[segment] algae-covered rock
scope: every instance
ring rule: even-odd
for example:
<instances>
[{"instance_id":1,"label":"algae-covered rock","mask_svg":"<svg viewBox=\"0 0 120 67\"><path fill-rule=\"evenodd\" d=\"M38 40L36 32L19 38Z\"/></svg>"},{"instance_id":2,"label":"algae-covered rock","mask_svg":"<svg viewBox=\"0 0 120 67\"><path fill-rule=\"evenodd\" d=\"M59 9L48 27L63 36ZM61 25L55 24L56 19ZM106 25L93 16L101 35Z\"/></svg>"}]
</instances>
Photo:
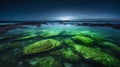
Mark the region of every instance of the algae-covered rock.
<instances>
[{"instance_id":1,"label":"algae-covered rock","mask_svg":"<svg viewBox=\"0 0 120 67\"><path fill-rule=\"evenodd\" d=\"M65 31L62 35L70 36L81 35L81 32L77 30L65 30Z\"/></svg>"},{"instance_id":2,"label":"algae-covered rock","mask_svg":"<svg viewBox=\"0 0 120 67\"><path fill-rule=\"evenodd\" d=\"M117 45L111 42L110 42L104 41L106 42L102 42L101 45L104 45L102 46L108 47L114 50L118 50L116 51L120 52L120 47Z\"/></svg>"},{"instance_id":3,"label":"algae-covered rock","mask_svg":"<svg viewBox=\"0 0 120 67\"><path fill-rule=\"evenodd\" d=\"M59 61L54 58L49 56L50 57L37 58L35 60L31 60L30 63L32 67L64 67Z\"/></svg>"},{"instance_id":4,"label":"algae-covered rock","mask_svg":"<svg viewBox=\"0 0 120 67\"><path fill-rule=\"evenodd\" d=\"M28 55L31 54L39 53L51 50L60 46L61 46L61 42L58 41L53 39L45 39L47 40L42 40L34 43L24 48L24 54Z\"/></svg>"},{"instance_id":5,"label":"algae-covered rock","mask_svg":"<svg viewBox=\"0 0 120 67\"><path fill-rule=\"evenodd\" d=\"M106 37L101 35L94 34L92 35L88 36L96 42L96 43L105 41L106 40L108 39Z\"/></svg>"},{"instance_id":6,"label":"algae-covered rock","mask_svg":"<svg viewBox=\"0 0 120 67\"><path fill-rule=\"evenodd\" d=\"M70 39L65 39L64 42L65 44L71 47L74 45L76 45L74 41Z\"/></svg>"},{"instance_id":7,"label":"algae-covered rock","mask_svg":"<svg viewBox=\"0 0 120 67\"><path fill-rule=\"evenodd\" d=\"M33 34L35 35L29 35L20 37L15 39L16 40L23 40L33 38L37 36L38 35Z\"/></svg>"},{"instance_id":8,"label":"algae-covered rock","mask_svg":"<svg viewBox=\"0 0 120 67\"><path fill-rule=\"evenodd\" d=\"M92 48L90 47L78 45L73 45L73 47L75 50L76 51L80 54L87 60L95 61L100 63L108 67L120 67L118 66L120 62L118 61L120 60L118 60L114 57L97 49Z\"/></svg>"},{"instance_id":9,"label":"algae-covered rock","mask_svg":"<svg viewBox=\"0 0 120 67\"><path fill-rule=\"evenodd\" d=\"M65 40L64 42L68 45L73 49L75 50L73 51L75 51L81 55L87 60L95 61L107 66L108 67L119 67L118 64L120 63L119 60L118 60L114 57L109 54L106 53L101 51L100 49L90 48L92 47L85 46L81 44L76 44L73 40L69 39Z\"/></svg>"},{"instance_id":10,"label":"algae-covered rock","mask_svg":"<svg viewBox=\"0 0 120 67\"><path fill-rule=\"evenodd\" d=\"M75 61L80 61L80 59L79 55L75 54L71 49L65 49L63 50L62 51L62 55L63 59L66 59L64 60L75 62L73 61L77 62Z\"/></svg>"},{"instance_id":11,"label":"algae-covered rock","mask_svg":"<svg viewBox=\"0 0 120 67\"><path fill-rule=\"evenodd\" d=\"M75 30L77 29L70 30L72 29L68 30L70 29L66 30L65 31L63 35L70 35L74 36L79 35L85 35L86 36L95 34L95 33L88 30Z\"/></svg>"},{"instance_id":12,"label":"algae-covered rock","mask_svg":"<svg viewBox=\"0 0 120 67\"><path fill-rule=\"evenodd\" d=\"M88 46L93 44L94 40L93 40L90 38L85 36L80 35L72 37L72 39L82 44L87 45L88 45Z\"/></svg>"},{"instance_id":13,"label":"algae-covered rock","mask_svg":"<svg viewBox=\"0 0 120 67\"><path fill-rule=\"evenodd\" d=\"M63 31L61 30L57 29L59 30L42 30L40 36L45 37L49 37L58 35Z\"/></svg>"},{"instance_id":14,"label":"algae-covered rock","mask_svg":"<svg viewBox=\"0 0 120 67\"><path fill-rule=\"evenodd\" d=\"M87 36L94 40L96 42L100 42L105 40L106 39L104 35L103 34L103 33L94 32L86 30L82 30L84 31L80 31L82 35Z\"/></svg>"}]
</instances>

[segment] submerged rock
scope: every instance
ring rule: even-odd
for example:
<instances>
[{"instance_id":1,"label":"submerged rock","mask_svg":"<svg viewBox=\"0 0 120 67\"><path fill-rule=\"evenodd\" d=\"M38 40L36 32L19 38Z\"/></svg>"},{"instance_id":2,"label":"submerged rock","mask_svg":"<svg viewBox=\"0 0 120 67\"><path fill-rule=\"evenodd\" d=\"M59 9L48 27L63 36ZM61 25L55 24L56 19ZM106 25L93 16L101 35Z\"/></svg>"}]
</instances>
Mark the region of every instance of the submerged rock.
<instances>
[{"instance_id":1,"label":"submerged rock","mask_svg":"<svg viewBox=\"0 0 120 67\"><path fill-rule=\"evenodd\" d=\"M81 32L76 30L65 30L65 31L62 35L70 36L81 35Z\"/></svg>"},{"instance_id":2,"label":"submerged rock","mask_svg":"<svg viewBox=\"0 0 120 67\"><path fill-rule=\"evenodd\" d=\"M114 50L118 50L116 51L120 52L120 47L117 45L111 42L102 42L101 45L108 47Z\"/></svg>"},{"instance_id":3,"label":"submerged rock","mask_svg":"<svg viewBox=\"0 0 120 67\"><path fill-rule=\"evenodd\" d=\"M49 57L37 58L35 60L31 60L30 63L32 67L64 67L59 61L54 58L50 56Z\"/></svg>"},{"instance_id":4,"label":"submerged rock","mask_svg":"<svg viewBox=\"0 0 120 67\"><path fill-rule=\"evenodd\" d=\"M60 56L61 55L61 51L60 50L57 50L50 52L50 55L53 56Z\"/></svg>"},{"instance_id":5,"label":"submerged rock","mask_svg":"<svg viewBox=\"0 0 120 67\"><path fill-rule=\"evenodd\" d=\"M62 55L63 59L67 60L68 61L77 62L75 61L80 61L80 59L79 55L75 54L71 49L64 49L66 50L62 50Z\"/></svg>"},{"instance_id":6,"label":"submerged rock","mask_svg":"<svg viewBox=\"0 0 120 67\"><path fill-rule=\"evenodd\" d=\"M22 42L11 42L9 43L1 44L0 49L0 51L7 51L12 50L16 48L21 48L22 46Z\"/></svg>"},{"instance_id":7,"label":"submerged rock","mask_svg":"<svg viewBox=\"0 0 120 67\"><path fill-rule=\"evenodd\" d=\"M13 55L9 53L7 54L4 53L2 57L2 55L0 55L0 67L16 67L18 60L15 59L17 58Z\"/></svg>"},{"instance_id":8,"label":"submerged rock","mask_svg":"<svg viewBox=\"0 0 120 67\"><path fill-rule=\"evenodd\" d=\"M90 36L91 35L98 34L93 32L92 32L88 30L79 30L79 31L75 29L71 30L72 29L68 30L65 30L64 34L63 35L75 36L78 35Z\"/></svg>"},{"instance_id":9,"label":"submerged rock","mask_svg":"<svg viewBox=\"0 0 120 67\"><path fill-rule=\"evenodd\" d=\"M108 39L106 37L101 35L94 34L92 35L88 36L96 42L96 43L105 41L106 40Z\"/></svg>"},{"instance_id":10,"label":"submerged rock","mask_svg":"<svg viewBox=\"0 0 120 67\"><path fill-rule=\"evenodd\" d=\"M78 52L80 54L87 60L95 61L100 63L108 67L119 67L118 63L119 64L120 63L119 60L118 60L112 56L97 49L92 48L90 47L78 45L73 45L74 50Z\"/></svg>"},{"instance_id":11,"label":"submerged rock","mask_svg":"<svg viewBox=\"0 0 120 67\"><path fill-rule=\"evenodd\" d=\"M24 48L24 54L28 55L31 54L39 53L43 52L48 51L61 46L61 42L53 39L45 39L47 40L42 40L34 43Z\"/></svg>"},{"instance_id":12,"label":"submerged rock","mask_svg":"<svg viewBox=\"0 0 120 67\"><path fill-rule=\"evenodd\" d=\"M65 41L64 39L64 43L69 46L72 47L74 46L72 45L76 45L74 41L70 39L66 39Z\"/></svg>"},{"instance_id":13,"label":"submerged rock","mask_svg":"<svg viewBox=\"0 0 120 67\"><path fill-rule=\"evenodd\" d=\"M84 57L82 58L85 58L87 60L94 61L104 65L108 67L119 67L118 63L119 64L120 63L118 59L117 59L111 55L101 51L100 49L96 49L91 47L85 46L81 44L76 44L73 40L69 39L65 40L64 42L68 45L75 51L80 55Z\"/></svg>"},{"instance_id":14,"label":"submerged rock","mask_svg":"<svg viewBox=\"0 0 120 67\"><path fill-rule=\"evenodd\" d=\"M85 36L79 35L78 36L72 37L72 39L82 44L89 46L93 44L93 42L95 41L90 38Z\"/></svg>"},{"instance_id":15,"label":"submerged rock","mask_svg":"<svg viewBox=\"0 0 120 67\"><path fill-rule=\"evenodd\" d=\"M33 38L37 36L38 35L26 35L28 36L23 36L16 39L14 40L23 40Z\"/></svg>"},{"instance_id":16,"label":"submerged rock","mask_svg":"<svg viewBox=\"0 0 120 67\"><path fill-rule=\"evenodd\" d=\"M42 30L40 36L45 37L49 37L58 35L63 31L61 30Z\"/></svg>"},{"instance_id":17,"label":"submerged rock","mask_svg":"<svg viewBox=\"0 0 120 67\"><path fill-rule=\"evenodd\" d=\"M99 35L104 33L92 32L87 30L83 30L82 32L81 30L81 34L85 36L87 36L94 40L96 42L100 42L105 40L106 39L104 35Z\"/></svg>"}]
</instances>

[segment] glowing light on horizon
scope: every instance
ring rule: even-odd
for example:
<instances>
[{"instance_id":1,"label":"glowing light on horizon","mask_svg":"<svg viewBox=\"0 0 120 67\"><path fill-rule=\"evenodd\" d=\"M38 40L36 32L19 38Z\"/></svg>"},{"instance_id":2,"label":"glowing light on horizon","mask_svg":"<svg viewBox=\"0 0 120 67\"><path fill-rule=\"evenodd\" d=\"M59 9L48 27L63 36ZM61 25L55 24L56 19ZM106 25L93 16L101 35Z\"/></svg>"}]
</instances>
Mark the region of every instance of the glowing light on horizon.
<instances>
[{"instance_id":1,"label":"glowing light on horizon","mask_svg":"<svg viewBox=\"0 0 120 67\"><path fill-rule=\"evenodd\" d=\"M58 20L73 20L75 18L71 16L65 16L63 17L59 17Z\"/></svg>"}]
</instances>

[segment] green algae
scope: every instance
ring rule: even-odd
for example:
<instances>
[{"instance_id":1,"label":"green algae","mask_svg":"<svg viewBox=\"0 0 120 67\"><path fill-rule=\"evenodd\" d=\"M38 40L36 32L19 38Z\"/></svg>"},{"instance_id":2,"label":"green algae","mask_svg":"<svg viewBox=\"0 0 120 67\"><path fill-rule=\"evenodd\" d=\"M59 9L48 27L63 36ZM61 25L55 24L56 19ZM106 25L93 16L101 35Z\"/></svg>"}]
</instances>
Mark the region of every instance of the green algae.
<instances>
[{"instance_id":1,"label":"green algae","mask_svg":"<svg viewBox=\"0 0 120 67\"><path fill-rule=\"evenodd\" d=\"M112 56L97 49L92 48L90 47L77 45L73 45L73 46L75 50L76 51L81 54L82 54L84 58L88 60L92 60L100 63L106 66L111 67L118 67L119 61L120 60L118 60Z\"/></svg>"},{"instance_id":2,"label":"green algae","mask_svg":"<svg viewBox=\"0 0 120 67\"><path fill-rule=\"evenodd\" d=\"M80 43L88 46L93 45L94 42L95 41L90 38L85 36L79 35L77 36L72 37L72 39L79 42Z\"/></svg>"},{"instance_id":3,"label":"green algae","mask_svg":"<svg viewBox=\"0 0 120 67\"><path fill-rule=\"evenodd\" d=\"M29 35L20 37L14 40L23 40L33 38L37 36L38 35L33 34L35 35Z\"/></svg>"},{"instance_id":4,"label":"green algae","mask_svg":"<svg viewBox=\"0 0 120 67\"><path fill-rule=\"evenodd\" d=\"M75 54L71 49L66 49L62 50L62 56L65 60L74 62L75 60L75 62L78 61L76 62L80 61L80 59L79 55Z\"/></svg>"},{"instance_id":5,"label":"green algae","mask_svg":"<svg viewBox=\"0 0 120 67\"><path fill-rule=\"evenodd\" d=\"M119 44L116 44L106 40L106 39L103 33L102 34L94 31L87 30L73 29L59 28L55 29L56 27L49 28L48 26L48 28L38 29L31 29L33 30L27 29L23 31L25 36L22 36L18 38L16 37L15 39L12 35L12 37L6 36L6 38L4 38L0 37L0 40L3 40L7 38L10 39L22 40L21 43L11 43L11 46L7 46L11 49L17 48L21 46L22 45L27 47L24 47L23 46L23 51L26 56L27 54L27 57L32 56L29 54L44 53L36 57L42 56L41 55L45 57L38 58L37 57L35 61L29 61L29 59L34 60L33 58L26 59L25 57L25 62L24 61L22 62L20 61L23 66L24 67L65 67L60 64L63 63L69 63L70 60L70 63L71 67L77 65L81 66L82 63L86 62L86 61L87 59L90 63L93 61L97 63L101 63L99 64L104 65L107 67L120 67L119 64L119 59L116 59L113 54L109 53L111 52L106 53L104 51L100 51L105 49L99 45L101 45L112 49L107 49L111 51L113 50L117 50L116 51L120 52L120 49ZM13 67L16 67L17 65L17 64L16 61L14 62L12 64L11 59L7 59L5 56L0 64L1 67L7 67L7 61L8 60L10 60L9 64L8 65L12 65L16 64L16 66ZM26 62L30 62L30 65L32 66L24 66L25 63ZM33 44L32 45L30 41L30 43L28 43L29 41L26 42L27 39L31 40ZM59 47L61 46L64 48L60 49L55 49ZM46 55L49 56L47 55L53 56L53 57L46 57ZM64 43L60 44L62 43L59 41L63 41L64 39ZM1 66L2 64L3 62L5 66ZM59 62L59 60L61 60L64 62ZM28 46L26 46L25 42L26 43L27 43ZM1 50L1 54L0 57L2 55L2 51ZM57 43L61 43L59 44L56 46ZM96 49L96 47L99 48L101 49ZM53 39L48 39L48 38L52 38ZM37 41L37 42L34 43L34 41ZM17 59L21 59L22 58L17 58ZM16 56L17 57L18 57L17 53ZM22 67L22 66L18 66L18 67ZM74 62L75 60L75 63L71 63ZM42 38L44 40L41 40ZM4 49L6 48L1 48ZM48 51L50 52L45 52ZM33 37L34 39L32 39ZM57 59L55 59L56 57ZM4 61L5 59L6 61ZM86 64L88 63L84 63ZM65 36L62 36L63 35ZM58 40L55 40L56 39ZM56 50L53 50L54 49ZM7 51L6 52L7 54ZM15 59L16 60L16 57Z\"/></svg>"},{"instance_id":6,"label":"green algae","mask_svg":"<svg viewBox=\"0 0 120 67\"><path fill-rule=\"evenodd\" d=\"M103 42L100 44L106 47L108 47L114 50L118 50L116 51L120 52L120 47L117 45L111 42L105 42L107 41Z\"/></svg>"},{"instance_id":7,"label":"green algae","mask_svg":"<svg viewBox=\"0 0 120 67\"><path fill-rule=\"evenodd\" d=\"M65 30L65 33L64 31L63 35L70 36L81 35L81 32L76 30Z\"/></svg>"},{"instance_id":8,"label":"green algae","mask_svg":"<svg viewBox=\"0 0 120 67\"><path fill-rule=\"evenodd\" d=\"M70 47L74 46L72 45L76 45L76 44L73 40L69 39L65 39L67 40L64 40L65 45L66 45Z\"/></svg>"},{"instance_id":9,"label":"green algae","mask_svg":"<svg viewBox=\"0 0 120 67\"><path fill-rule=\"evenodd\" d=\"M105 40L106 40L106 38L103 34L103 33L94 32L87 30L82 30L84 31L80 31L81 35L83 35L89 37L95 41L96 42L101 42Z\"/></svg>"},{"instance_id":10,"label":"green algae","mask_svg":"<svg viewBox=\"0 0 120 67\"><path fill-rule=\"evenodd\" d=\"M76 44L73 40L69 39L67 40L64 41L64 42L69 45L73 50L74 48L74 52L75 51L79 54L83 56L86 60L95 61L100 63L106 66L111 67L118 67L119 62L120 61L111 55L101 51L100 49L96 49L91 47L85 46L81 44Z\"/></svg>"},{"instance_id":11,"label":"green algae","mask_svg":"<svg viewBox=\"0 0 120 67\"><path fill-rule=\"evenodd\" d=\"M63 30L58 30L60 29L56 30L41 30L40 33L41 31L40 36L44 37L48 37L55 36L59 35Z\"/></svg>"},{"instance_id":12,"label":"green algae","mask_svg":"<svg viewBox=\"0 0 120 67\"><path fill-rule=\"evenodd\" d=\"M37 58L35 59L37 60L32 61L31 59L30 63L32 67L65 67L60 63L62 62L60 62L54 58L50 56L47 57Z\"/></svg>"},{"instance_id":13,"label":"green algae","mask_svg":"<svg viewBox=\"0 0 120 67\"><path fill-rule=\"evenodd\" d=\"M53 39L45 39L47 40L42 40L34 43L26 47L25 47L23 52L25 52L23 53L27 55L32 54L39 53L51 50L52 49L56 48L60 46L61 46L61 42L58 41Z\"/></svg>"}]
</instances>

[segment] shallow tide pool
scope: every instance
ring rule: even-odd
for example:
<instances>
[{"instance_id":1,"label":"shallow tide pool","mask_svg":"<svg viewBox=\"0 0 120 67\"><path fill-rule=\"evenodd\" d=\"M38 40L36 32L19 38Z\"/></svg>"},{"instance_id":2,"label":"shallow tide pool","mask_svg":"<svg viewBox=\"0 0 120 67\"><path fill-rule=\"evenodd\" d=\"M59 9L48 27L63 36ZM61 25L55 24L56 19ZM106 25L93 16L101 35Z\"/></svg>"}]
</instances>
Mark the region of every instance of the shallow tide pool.
<instances>
[{"instance_id":1,"label":"shallow tide pool","mask_svg":"<svg viewBox=\"0 0 120 67\"><path fill-rule=\"evenodd\" d=\"M26 28L17 28L7 31L6 33L0 34L0 67L120 67L120 30L118 30L108 27L99 27L81 26L77 26L68 24L64 25L62 24L58 24L50 25L52 24L44 25L43 23L43 25L39 27L33 26L28 25L24 26Z\"/></svg>"}]
</instances>

